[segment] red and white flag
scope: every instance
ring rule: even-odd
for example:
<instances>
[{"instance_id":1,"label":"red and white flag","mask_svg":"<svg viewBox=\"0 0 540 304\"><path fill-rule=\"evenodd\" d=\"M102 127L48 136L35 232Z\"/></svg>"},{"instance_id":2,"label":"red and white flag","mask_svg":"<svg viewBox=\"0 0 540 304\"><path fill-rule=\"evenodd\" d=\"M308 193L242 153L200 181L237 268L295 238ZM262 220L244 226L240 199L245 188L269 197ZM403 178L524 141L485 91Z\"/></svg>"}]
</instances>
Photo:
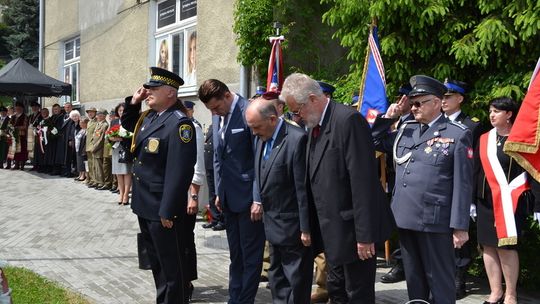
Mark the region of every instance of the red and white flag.
<instances>
[{"instance_id":1,"label":"red and white flag","mask_svg":"<svg viewBox=\"0 0 540 304\"><path fill-rule=\"evenodd\" d=\"M277 92L281 90L284 79L283 78L283 62L282 55L281 42L285 40L283 36L278 37L269 37L270 41L272 44L272 48L270 56L268 68L267 85L267 91Z\"/></svg>"},{"instance_id":2,"label":"red and white flag","mask_svg":"<svg viewBox=\"0 0 540 304\"><path fill-rule=\"evenodd\" d=\"M535 180L540 181L540 116L540 62L540 58L532 75L528 91L526 94L509 136L504 147L504 151L518 162L520 166L524 168Z\"/></svg>"}]
</instances>

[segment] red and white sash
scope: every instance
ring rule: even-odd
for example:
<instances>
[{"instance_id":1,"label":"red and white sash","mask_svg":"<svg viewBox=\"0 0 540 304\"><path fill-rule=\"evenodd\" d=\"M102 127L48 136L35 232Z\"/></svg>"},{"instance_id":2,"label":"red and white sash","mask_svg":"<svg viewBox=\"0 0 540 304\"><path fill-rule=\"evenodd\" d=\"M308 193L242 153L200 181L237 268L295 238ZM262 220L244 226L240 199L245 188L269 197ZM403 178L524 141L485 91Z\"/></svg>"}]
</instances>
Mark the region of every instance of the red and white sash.
<instances>
[{"instance_id":1,"label":"red and white sash","mask_svg":"<svg viewBox=\"0 0 540 304\"><path fill-rule=\"evenodd\" d=\"M497 137L496 130L494 127L490 132L483 134L480 139L480 157L487 181L491 189L493 201L493 208L496 230L498 241L498 246L513 245L517 244L517 232L514 214L518 204L518 200L523 191L529 189L526 173L524 172L520 174L509 183L497 156Z\"/></svg>"}]
</instances>

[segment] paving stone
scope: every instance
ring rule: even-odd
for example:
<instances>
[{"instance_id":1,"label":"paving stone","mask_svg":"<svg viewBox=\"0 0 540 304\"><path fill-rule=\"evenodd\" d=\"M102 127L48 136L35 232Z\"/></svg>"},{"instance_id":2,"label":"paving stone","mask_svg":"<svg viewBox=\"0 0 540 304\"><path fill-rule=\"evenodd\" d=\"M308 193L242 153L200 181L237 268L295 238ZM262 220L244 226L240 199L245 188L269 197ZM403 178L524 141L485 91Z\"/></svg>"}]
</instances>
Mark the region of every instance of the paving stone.
<instances>
[{"instance_id":1,"label":"paving stone","mask_svg":"<svg viewBox=\"0 0 540 304\"><path fill-rule=\"evenodd\" d=\"M28 268L85 296L95 303L147 304L154 303L155 289L151 272L138 269L136 235L139 231L136 217L129 207L116 205L117 195L106 191L96 191L72 180L35 173L16 171L0 170L0 230L0 259L8 260L12 265ZM202 222L198 221L195 230L198 258L198 280L193 282L195 289L193 297L194 303L226 303L228 296L227 290L229 258L225 231L218 232L201 228ZM405 282L393 284L376 283L376 303L406 303L407 294ZM485 280L470 282L467 288L473 291L464 299L457 302L465 304L482 303L488 291ZM265 283L260 283L256 303L271 303L271 295ZM520 293L520 304L538 303L539 295ZM377 268L377 279L386 272L389 268Z\"/></svg>"}]
</instances>

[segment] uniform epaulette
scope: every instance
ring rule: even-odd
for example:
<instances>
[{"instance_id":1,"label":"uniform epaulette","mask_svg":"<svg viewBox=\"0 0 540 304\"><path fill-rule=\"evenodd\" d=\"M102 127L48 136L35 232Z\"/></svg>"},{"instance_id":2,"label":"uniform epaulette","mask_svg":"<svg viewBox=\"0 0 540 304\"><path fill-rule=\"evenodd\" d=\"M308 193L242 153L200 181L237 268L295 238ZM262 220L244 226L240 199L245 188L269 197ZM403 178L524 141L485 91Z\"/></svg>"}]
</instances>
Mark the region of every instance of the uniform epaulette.
<instances>
[{"instance_id":1,"label":"uniform epaulette","mask_svg":"<svg viewBox=\"0 0 540 304\"><path fill-rule=\"evenodd\" d=\"M458 121L450 121L450 124L457 126L462 129L465 130L469 129L468 128L467 126Z\"/></svg>"},{"instance_id":2,"label":"uniform epaulette","mask_svg":"<svg viewBox=\"0 0 540 304\"><path fill-rule=\"evenodd\" d=\"M480 121L477 117L473 117L470 119L474 122L478 123Z\"/></svg>"},{"instance_id":3,"label":"uniform epaulette","mask_svg":"<svg viewBox=\"0 0 540 304\"><path fill-rule=\"evenodd\" d=\"M175 110L177 111L174 111L174 113L179 120L183 119L183 118L187 117L186 115L179 110Z\"/></svg>"}]
</instances>

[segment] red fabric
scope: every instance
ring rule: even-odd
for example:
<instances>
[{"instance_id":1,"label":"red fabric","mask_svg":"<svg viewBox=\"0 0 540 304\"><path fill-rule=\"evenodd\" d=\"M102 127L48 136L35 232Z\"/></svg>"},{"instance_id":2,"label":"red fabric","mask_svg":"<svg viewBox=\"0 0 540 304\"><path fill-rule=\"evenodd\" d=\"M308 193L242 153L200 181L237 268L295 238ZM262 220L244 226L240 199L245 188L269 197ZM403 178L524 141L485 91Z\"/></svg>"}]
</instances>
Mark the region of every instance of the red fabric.
<instances>
[{"instance_id":1,"label":"red fabric","mask_svg":"<svg viewBox=\"0 0 540 304\"><path fill-rule=\"evenodd\" d=\"M482 166L488 183L491 190L494 216L494 220L497 236L499 240L508 237L507 228L507 224L505 220L500 186L496 178L488 157L487 148L489 143L488 139L489 131L480 137L479 150L479 154ZM515 213L518 204L518 200L520 196L525 190L529 189L528 183L526 183L511 191L513 212ZM508 177L506 177L507 183L512 181L508 181Z\"/></svg>"},{"instance_id":2,"label":"red fabric","mask_svg":"<svg viewBox=\"0 0 540 304\"><path fill-rule=\"evenodd\" d=\"M540 107L540 77L535 77L525 97L508 138L506 142L504 151L515 158L521 166L531 174L535 179L539 180L540 176L540 151L539 147L540 137L539 123Z\"/></svg>"}]
</instances>

